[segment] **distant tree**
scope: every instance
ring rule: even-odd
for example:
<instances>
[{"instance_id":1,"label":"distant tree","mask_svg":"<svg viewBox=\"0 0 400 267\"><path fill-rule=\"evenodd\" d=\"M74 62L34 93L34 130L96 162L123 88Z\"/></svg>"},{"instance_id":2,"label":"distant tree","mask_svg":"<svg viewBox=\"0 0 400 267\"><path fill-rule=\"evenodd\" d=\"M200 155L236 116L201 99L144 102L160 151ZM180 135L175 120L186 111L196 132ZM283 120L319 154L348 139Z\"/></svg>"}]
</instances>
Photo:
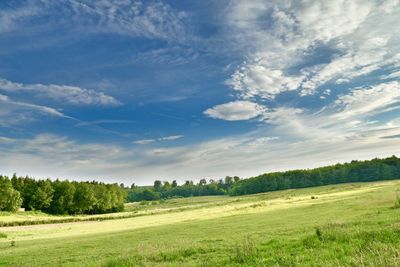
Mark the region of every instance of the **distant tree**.
<instances>
[{"instance_id":1,"label":"distant tree","mask_svg":"<svg viewBox=\"0 0 400 267\"><path fill-rule=\"evenodd\" d=\"M153 191L154 190L149 189L145 189L142 193L142 200L148 200L146 201L156 200L160 199L160 197L158 193Z\"/></svg>"},{"instance_id":2,"label":"distant tree","mask_svg":"<svg viewBox=\"0 0 400 267\"><path fill-rule=\"evenodd\" d=\"M162 186L162 182L159 180L155 180L154 183L153 187L155 191L159 192L160 191L161 191Z\"/></svg>"},{"instance_id":3,"label":"distant tree","mask_svg":"<svg viewBox=\"0 0 400 267\"><path fill-rule=\"evenodd\" d=\"M176 180L173 180L171 186L173 188L177 187L178 185Z\"/></svg>"},{"instance_id":4,"label":"distant tree","mask_svg":"<svg viewBox=\"0 0 400 267\"><path fill-rule=\"evenodd\" d=\"M232 185L233 183L233 178L229 176L226 176L225 179L224 183L228 186Z\"/></svg>"},{"instance_id":5,"label":"distant tree","mask_svg":"<svg viewBox=\"0 0 400 267\"><path fill-rule=\"evenodd\" d=\"M171 184L167 181L164 181L163 184L162 189L165 191L169 190L171 188Z\"/></svg>"},{"instance_id":6,"label":"distant tree","mask_svg":"<svg viewBox=\"0 0 400 267\"><path fill-rule=\"evenodd\" d=\"M199 186L203 186L207 184L206 178L205 180L204 178L199 181Z\"/></svg>"}]
</instances>

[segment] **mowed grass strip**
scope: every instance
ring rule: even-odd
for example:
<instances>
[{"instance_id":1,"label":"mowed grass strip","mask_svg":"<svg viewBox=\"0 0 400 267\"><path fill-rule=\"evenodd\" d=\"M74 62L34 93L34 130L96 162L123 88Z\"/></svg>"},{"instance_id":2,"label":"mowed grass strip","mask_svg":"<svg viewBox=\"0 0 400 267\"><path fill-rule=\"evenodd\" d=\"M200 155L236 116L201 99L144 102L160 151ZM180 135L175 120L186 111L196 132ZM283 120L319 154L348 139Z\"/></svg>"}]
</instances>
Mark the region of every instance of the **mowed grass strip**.
<instances>
[{"instance_id":1,"label":"mowed grass strip","mask_svg":"<svg viewBox=\"0 0 400 267\"><path fill-rule=\"evenodd\" d=\"M234 265L261 266L269 265L286 266L307 265L340 266L349 265L392 266L398 259L400 210L394 208L399 182L377 183L339 186L307 189L272 193L281 195L277 198L262 194L232 203L195 210L102 222L67 224L70 229L61 227L37 229L35 225L30 229L7 232L7 239L0 239L0 264L7 265L38 266L53 265L80 266L84 265L127 266L199 266ZM80 230L85 224L94 231ZM11 246L11 240L15 240L15 245Z\"/></svg>"}]
</instances>

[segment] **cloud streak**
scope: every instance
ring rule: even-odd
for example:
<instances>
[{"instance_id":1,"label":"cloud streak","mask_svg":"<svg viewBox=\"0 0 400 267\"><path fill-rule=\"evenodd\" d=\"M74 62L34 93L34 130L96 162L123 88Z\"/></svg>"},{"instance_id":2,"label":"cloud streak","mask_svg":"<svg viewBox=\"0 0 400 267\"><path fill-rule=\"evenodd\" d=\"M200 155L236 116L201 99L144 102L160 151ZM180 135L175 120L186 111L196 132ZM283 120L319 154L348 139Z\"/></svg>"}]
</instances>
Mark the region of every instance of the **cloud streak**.
<instances>
[{"instance_id":1,"label":"cloud streak","mask_svg":"<svg viewBox=\"0 0 400 267\"><path fill-rule=\"evenodd\" d=\"M161 141L171 141L180 139L184 137L184 135L173 135L171 136L166 136L155 139L143 139L134 141L133 144L141 145L145 145Z\"/></svg>"},{"instance_id":2,"label":"cloud streak","mask_svg":"<svg viewBox=\"0 0 400 267\"><path fill-rule=\"evenodd\" d=\"M118 106L122 104L113 97L107 95L102 92L97 92L93 90L89 89L82 88L74 86L48 84L50 85L40 84L27 84L12 82L8 80L4 79L0 79L0 91L6 92L17 93L19 92L31 94L39 98L45 99L49 99L60 103L74 105L93 105L114 106Z\"/></svg>"}]
</instances>

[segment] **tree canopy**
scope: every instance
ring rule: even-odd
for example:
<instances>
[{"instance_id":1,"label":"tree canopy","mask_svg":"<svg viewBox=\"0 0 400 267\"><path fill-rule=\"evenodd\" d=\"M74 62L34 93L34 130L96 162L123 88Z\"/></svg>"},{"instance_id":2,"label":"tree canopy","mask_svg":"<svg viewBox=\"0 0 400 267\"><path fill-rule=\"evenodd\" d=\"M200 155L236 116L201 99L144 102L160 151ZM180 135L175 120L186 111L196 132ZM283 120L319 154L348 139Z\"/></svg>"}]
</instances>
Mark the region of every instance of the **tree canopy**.
<instances>
[{"instance_id":1,"label":"tree canopy","mask_svg":"<svg viewBox=\"0 0 400 267\"><path fill-rule=\"evenodd\" d=\"M127 191L116 184L107 184L96 182L75 182L55 180L56 181L46 180L38 180L28 177L18 177L14 174L11 180L5 176L0 176L0 210L9 211L15 211L21 206L27 210L40 210L52 214L93 214L114 212L123 210Z\"/></svg>"}]
</instances>

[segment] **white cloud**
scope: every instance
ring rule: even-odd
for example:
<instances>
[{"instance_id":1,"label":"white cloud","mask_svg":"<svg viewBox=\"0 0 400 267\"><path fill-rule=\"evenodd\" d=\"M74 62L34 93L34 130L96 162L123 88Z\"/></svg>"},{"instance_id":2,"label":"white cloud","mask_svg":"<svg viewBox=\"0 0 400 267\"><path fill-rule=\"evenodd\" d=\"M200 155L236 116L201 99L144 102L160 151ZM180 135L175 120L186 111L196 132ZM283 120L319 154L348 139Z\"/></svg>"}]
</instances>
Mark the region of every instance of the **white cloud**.
<instances>
[{"instance_id":1,"label":"white cloud","mask_svg":"<svg viewBox=\"0 0 400 267\"><path fill-rule=\"evenodd\" d=\"M35 5L33 1L29 1L24 4L24 5L17 7L9 8L5 8L0 10L0 33L8 32L14 30L20 22L33 17L41 13L41 10L38 5Z\"/></svg>"},{"instance_id":2,"label":"white cloud","mask_svg":"<svg viewBox=\"0 0 400 267\"><path fill-rule=\"evenodd\" d=\"M269 123L276 124L282 124L282 122L287 122L292 120L299 114L303 113L304 111L305 110L298 108L284 107L280 107L263 113L263 120Z\"/></svg>"},{"instance_id":3,"label":"white cloud","mask_svg":"<svg viewBox=\"0 0 400 267\"><path fill-rule=\"evenodd\" d=\"M376 113L383 110L391 105L395 104L400 105L400 83L395 81L395 82L384 83L369 87L363 88L356 88L350 91L350 93L345 95L340 96L335 102L336 106L343 110L333 116L337 118L343 119L351 117L364 116L371 116Z\"/></svg>"},{"instance_id":4,"label":"white cloud","mask_svg":"<svg viewBox=\"0 0 400 267\"><path fill-rule=\"evenodd\" d=\"M284 91L296 90L300 85L304 77L302 76L288 76L283 73L282 70L269 68L261 65L253 64L245 64L240 69L235 71L231 78L228 82L234 90L240 91L242 98L250 98L255 96L259 96L263 98L272 98Z\"/></svg>"},{"instance_id":5,"label":"white cloud","mask_svg":"<svg viewBox=\"0 0 400 267\"><path fill-rule=\"evenodd\" d=\"M175 140L180 139L184 137L184 135L175 135L171 136L167 136L156 139L160 141L164 141Z\"/></svg>"},{"instance_id":6,"label":"white cloud","mask_svg":"<svg viewBox=\"0 0 400 267\"><path fill-rule=\"evenodd\" d=\"M101 178L107 176L108 179L118 178L111 174L119 169L128 167L124 163L126 158L132 157L133 152L125 148L125 150L118 146L90 143L89 144L79 143L66 137L49 134L41 134L31 138L13 139L0 149L0 156L2 159L0 166L3 171L15 172L37 176L42 178L51 175L51 178L88 179Z\"/></svg>"},{"instance_id":7,"label":"white cloud","mask_svg":"<svg viewBox=\"0 0 400 267\"><path fill-rule=\"evenodd\" d=\"M35 120L38 116L42 116L44 115L57 118L65 118L72 119L72 118L55 109L50 107L23 102L19 101L15 101L11 99L7 96L0 94L0 126L7 126L25 123L31 122Z\"/></svg>"},{"instance_id":8,"label":"white cloud","mask_svg":"<svg viewBox=\"0 0 400 267\"><path fill-rule=\"evenodd\" d=\"M74 18L76 23L80 23L82 26L89 27L96 31L103 32L110 32L134 36L142 36L151 38L172 39L179 40L185 37L184 25L182 20L186 17L186 13L176 11L166 4L159 2L146 2L129 0L125 1L89 1L83 0L79 1L73 0L69 0L71 7L74 11Z\"/></svg>"},{"instance_id":9,"label":"white cloud","mask_svg":"<svg viewBox=\"0 0 400 267\"><path fill-rule=\"evenodd\" d=\"M27 84L12 82L8 80L4 79L0 79L0 91L16 93L20 92L27 93L31 94L40 98L50 99L58 102L65 103L73 105L93 105L116 106L121 105L121 103L113 97L107 95L102 92L99 92L89 89L82 88L74 86L48 84L50 85L38 84Z\"/></svg>"},{"instance_id":10,"label":"white cloud","mask_svg":"<svg viewBox=\"0 0 400 267\"><path fill-rule=\"evenodd\" d=\"M226 20L228 27L227 32L231 37L234 46L241 48L243 55L246 59L234 72L228 82L233 89L240 92L240 98L258 97L271 99L284 91L298 90L302 96L314 93L322 85L329 83L346 83L358 77L364 76L389 66L394 66L398 61L400 54L400 39L398 35L397 22L400 11L399 1L356 1L350 0L328 1L263 1L235 1L227 10ZM313 54L318 52L318 47L326 50L325 54L317 54L320 59L326 57L324 62L313 62Z\"/></svg>"},{"instance_id":11,"label":"white cloud","mask_svg":"<svg viewBox=\"0 0 400 267\"><path fill-rule=\"evenodd\" d=\"M132 142L135 144L141 145L145 145L153 143L159 141L171 141L183 138L185 136L183 135L171 135L173 136L168 136L162 137L155 139L145 139L139 140Z\"/></svg>"},{"instance_id":12,"label":"white cloud","mask_svg":"<svg viewBox=\"0 0 400 267\"><path fill-rule=\"evenodd\" d=\"M225 120L232 121L247 120L258 117L264 113L266 109L265 107L255 103L247 101L235 101L215 106L212 108L205 110L204 114L212 118Z\"/></svg>"},{"instance_id":13,"label":"white cloud","mask_svg":"<svg viewBox=\"0 0 400 267\"><path fill-rule=\"evenodd\" d=\"M47 26L54 25L59 28L63 27L69 31L75 31L89 33L110 33L123 35L127 36L163 39L174 41L182 41L187 37L184 21L187 15L185 12L175 10L169 5L161 2L128 0L119 1L105 0L100 1L78 0L55 1L43 0L38 1L27 1L20 5L12 4L12 8L0 10L0 32L10 31L18 26L24 26L29 20L42 16L46 16ZM65 20L66 16L69 20Z\"/></svg>"},{"instance_id":14,"label":"white cloud","mask_svg":"<svg viewBox=\"0 0 400 267\"><path fill-rule=\"evenodd\" d=\"M111 124L130 124L135 123L135 121L127 120L96 120L94 121L83 121L76 124L77 127L88 126L94 125Z\"/></svg>"},{"instance_id":15,"label":"white cloud","mask_svg":"<svg viewBox=\"0 0 400 267\"><path fill-rule=\"evenodd\" d=\"M149 144L154 142L157 140L153 139L140 139L142 140L137 140L133 142L134 144L143 145Z\"/></svg>"},{"instance_id":16,"label":"white cloud","mask_svg":"<svg viewBox=\"0 0 400 267\"><path fill-rule=\"evenodd\" d=\"M393 79L400 78L400 69L399 71L395 71L387 75L380 76L382 77L380 78L384 80L389 79Z\"/></svg>"}]
</instances>

